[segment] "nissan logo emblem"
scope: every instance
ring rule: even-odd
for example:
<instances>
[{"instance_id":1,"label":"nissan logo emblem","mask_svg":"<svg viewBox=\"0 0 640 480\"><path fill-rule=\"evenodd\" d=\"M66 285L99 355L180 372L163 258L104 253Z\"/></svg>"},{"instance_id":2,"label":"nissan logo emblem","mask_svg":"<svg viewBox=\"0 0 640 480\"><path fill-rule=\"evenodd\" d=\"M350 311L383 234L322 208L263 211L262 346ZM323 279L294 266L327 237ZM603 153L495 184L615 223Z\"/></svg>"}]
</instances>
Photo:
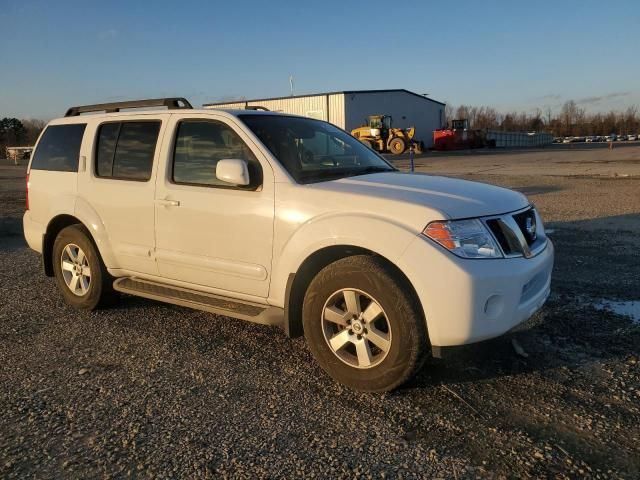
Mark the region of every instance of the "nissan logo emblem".
<instances>
[{"instance_id":1,"label":"nissan logo emblem","mask_svg":"<svg viewBox=\"0 0 640 480\"><path fill-rule=\"evenodd\" d=\"M530 216L526 218L526 230L532 240L536 240L536 225L535 218L531 216Z\"/></svg>"}]
</instances>

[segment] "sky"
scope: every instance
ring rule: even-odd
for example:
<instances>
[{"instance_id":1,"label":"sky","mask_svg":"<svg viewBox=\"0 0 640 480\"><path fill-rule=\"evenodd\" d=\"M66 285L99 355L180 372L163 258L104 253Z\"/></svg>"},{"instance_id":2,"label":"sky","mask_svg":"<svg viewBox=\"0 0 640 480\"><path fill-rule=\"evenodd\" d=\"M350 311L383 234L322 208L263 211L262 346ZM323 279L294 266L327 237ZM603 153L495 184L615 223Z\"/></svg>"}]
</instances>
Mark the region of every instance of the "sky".
<instances>
[{"instance_id":1,"label":"sky","mask_svg":"<svg viewBox=\"0 0 640 480\"><path fill-rule=\"evenodd\" d=\"M295 94L345 90L404 88L453 105L490 105L501 111L559 108L565 100L573 99L590 112L640 105L640 6L637 1L615 1L615 6L603 1L414 1L241 1L95 1L65 1L0 0L0 116L49 119L62 115L69 106L129 99L184 96L195 105L239 97L258 98L290 95L289 75L293 76Z\"/></svg>"}]
</instances>

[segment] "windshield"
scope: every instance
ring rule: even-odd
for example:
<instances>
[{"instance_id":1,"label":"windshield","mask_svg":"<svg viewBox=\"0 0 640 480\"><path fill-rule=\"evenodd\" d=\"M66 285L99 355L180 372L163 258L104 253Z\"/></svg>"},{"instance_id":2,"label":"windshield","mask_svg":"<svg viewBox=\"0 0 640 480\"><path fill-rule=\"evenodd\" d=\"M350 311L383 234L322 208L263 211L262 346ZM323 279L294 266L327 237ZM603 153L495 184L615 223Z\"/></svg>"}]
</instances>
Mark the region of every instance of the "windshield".
<instances>
[{"instance_id":1,"label":"windshield","mask_svg":"<svg viewBox=\"0 0 640 480\"><path fill-rule=\"evenodd\" d=\"M309 183L379 172L396 171L386 161L370 149L342 130L326 122L306 118L275 115L240 115L241 120L247 125L298 183Z\"/></svg>"}]
</instances>

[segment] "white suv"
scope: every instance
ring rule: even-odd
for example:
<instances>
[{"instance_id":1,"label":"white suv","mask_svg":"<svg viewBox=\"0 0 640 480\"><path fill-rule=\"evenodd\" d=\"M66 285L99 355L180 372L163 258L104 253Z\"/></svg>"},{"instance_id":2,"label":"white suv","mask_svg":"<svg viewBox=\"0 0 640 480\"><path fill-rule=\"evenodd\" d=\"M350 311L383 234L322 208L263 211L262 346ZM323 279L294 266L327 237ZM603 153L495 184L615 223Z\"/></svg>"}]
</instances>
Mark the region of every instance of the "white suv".
<instances>
[{"instance_id":1,"label":"white suv","mask_svg":"<svg viewBox=\"0 0 640 480\"><path fill-rule=\"evenodd\" d=\"M93 309L103 304L117 291L260 323L281 326L289 336L304 335L317 362L335 379L357 390L384 391L395 388L416 373L429 353L440 356L445 348L499 336L531 316L543 305L549 293L554 252L538 214L523 194L490 185L430 175L402 173L346 132L324 121L264 111L193 110L185 99L161 99L70 108L65 117L50 122L39 139L27 172L27 210L24 216L24 234L31 248L41 253L45 274L54 277L66 301L77 308ZM134 109L162 105L167 110Z\"/></svg>"}]
</instances>

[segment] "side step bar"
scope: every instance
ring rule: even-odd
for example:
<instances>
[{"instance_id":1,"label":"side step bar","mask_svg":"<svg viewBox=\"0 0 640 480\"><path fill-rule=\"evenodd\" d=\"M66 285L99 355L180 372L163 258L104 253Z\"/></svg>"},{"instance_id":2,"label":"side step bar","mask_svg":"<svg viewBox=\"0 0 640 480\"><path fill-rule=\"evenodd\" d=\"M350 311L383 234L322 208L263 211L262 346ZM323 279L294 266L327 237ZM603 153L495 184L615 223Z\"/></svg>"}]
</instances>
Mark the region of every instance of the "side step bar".
<instances>
[{"instance_id":1,"label":"side step bar","mask_svg":"<svg viewBox=\"0 0 640 480\"><path fill-rule=\"evenodd\" d=\"M115 290L124 293L186 307L266 325L284 327L284 310L279 308L231 299L225 297L166 284L155 282L134 277L123 277L115 280L113 286Z\"/></svg>"}]
</instances>

